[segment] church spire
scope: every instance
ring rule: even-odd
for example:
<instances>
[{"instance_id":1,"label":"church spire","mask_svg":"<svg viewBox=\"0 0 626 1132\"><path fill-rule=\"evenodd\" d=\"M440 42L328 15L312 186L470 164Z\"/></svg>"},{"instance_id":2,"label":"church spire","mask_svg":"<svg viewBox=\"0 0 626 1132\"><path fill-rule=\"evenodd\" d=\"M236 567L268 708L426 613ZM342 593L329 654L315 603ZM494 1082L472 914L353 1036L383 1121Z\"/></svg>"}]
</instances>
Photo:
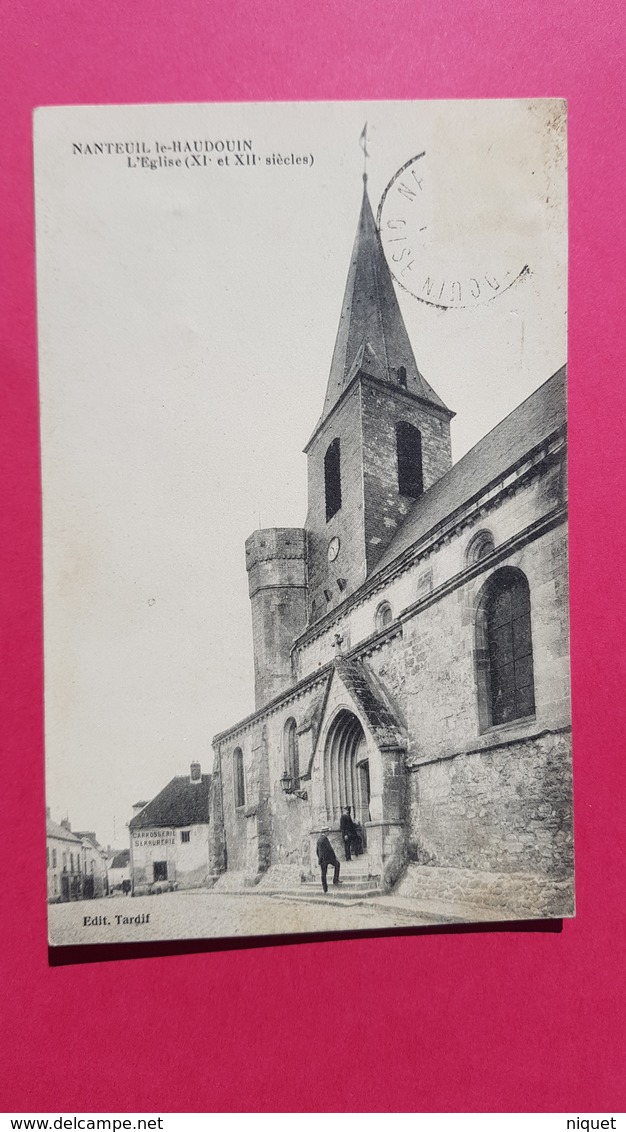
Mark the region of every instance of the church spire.
<instances>
[{"instance_id":1,"label":"church spire","mask_svg":"<svg viewBox=\"0 0 626 1132\"><path fill-rule=\"evenodd\" d=\"M364 171L363 178L364 186L361 212L353 250L327 389L322 418L327 416L350 383L360 372L402 388L427 402L445 410L445 405L422 376L417 366L404 323L372 211L367 191L367 175Z\"/></svg>"}]
</instances>

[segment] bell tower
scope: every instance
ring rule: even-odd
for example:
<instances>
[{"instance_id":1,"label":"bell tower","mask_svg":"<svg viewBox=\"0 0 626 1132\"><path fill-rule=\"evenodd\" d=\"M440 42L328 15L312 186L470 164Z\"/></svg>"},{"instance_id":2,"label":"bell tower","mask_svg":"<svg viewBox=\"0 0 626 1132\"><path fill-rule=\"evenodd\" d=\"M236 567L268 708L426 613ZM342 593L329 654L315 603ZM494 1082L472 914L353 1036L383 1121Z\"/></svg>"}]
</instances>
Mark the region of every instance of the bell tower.
<instances>
[{"instance_id":1,"label":"bell tower","mask_svg":"<svg viewBox=\"0 0 626 1132\"><path fill-rule=\"evenodd\" d=\"M367 178L364 173L364 191L322 415L305 450L308 457L308 511L307 518L309 621L313 623L365 582L418 498L451 467L450 422L453 415L420 373L413 354L367 194Z\"/></svg>"}]
</instances>

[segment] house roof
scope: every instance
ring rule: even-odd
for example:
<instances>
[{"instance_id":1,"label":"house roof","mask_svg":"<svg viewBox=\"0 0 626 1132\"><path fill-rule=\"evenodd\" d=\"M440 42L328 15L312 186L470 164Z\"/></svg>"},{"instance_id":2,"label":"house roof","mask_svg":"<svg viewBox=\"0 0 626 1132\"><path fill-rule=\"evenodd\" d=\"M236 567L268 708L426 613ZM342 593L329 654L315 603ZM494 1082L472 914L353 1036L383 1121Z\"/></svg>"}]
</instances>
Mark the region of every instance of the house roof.
<instances>
[{"instance_id":1,"label":"house roof","mask_svg":"<svg viewBox=\"0 0 626 1132\"><path fill-rule=\"evenodd\" d=\"M86 840L90 842L94 847L100 850L102 847L100 846L96 836L95 831L79 831L75 831L76 836L82 840Z\"/></svg>"},{"instance_id":2,"label":"house roof","mask_svg":"<svg viewBox=\"0 0 626 1132\"><path fill-rule=\"evenodd\" d=\"M109 867L113 869L122 869L128 867L130 863L130 849L125 849L117 853L116 853L111 862Z\"/></svg>"},{"instance_id":3,"label":"house roof","mask_svg":"<svg viewBox=\"0 0 626 1132\"><path fill-rule=\"evenodd\" d=\"M364 178L363 201L347 281L322 416L323 421L358 373L364 373L397 386L399 382L399 369L404 366L406 390L452 415L418 369L400 309L389 269L371 207Z\"/></svg>"},{"instance_id":4,"label":"house roof","mask_svg":"<svg viewBox=\"0 0 626 1132\"><path fill-rule=\"evenodd\" d=\"M191 781L189 775L175 777L129 822L130 831L148 828L179 827L208 823L209 819L209 798L211 775L205 774L196 782Z\"/></svg>"},{"instance_id":5,"label":"house roof","mask_svg":"<svg viewBox=\"0 0 626 1132\"><path fill-rule=\"evenodd\" d=\"M46 822L46 835L49 837L79 844L81 843L80 838L73 833L51 819L47 817Z\"/></svg>"},{"instance_id":6,"label":"house roof","mask_svg":"<svg viewBox=\"0 0 626 1132\"><path fill-rule=\"evenodd\" d=\"M566 366L564 366L497 425L442 477L414 503L405 520L372 573L377 574L413 545L429 534L438 524L452 516L454 512L481 494L545 439L566 423Z\"/></svg>"}]
</instances>

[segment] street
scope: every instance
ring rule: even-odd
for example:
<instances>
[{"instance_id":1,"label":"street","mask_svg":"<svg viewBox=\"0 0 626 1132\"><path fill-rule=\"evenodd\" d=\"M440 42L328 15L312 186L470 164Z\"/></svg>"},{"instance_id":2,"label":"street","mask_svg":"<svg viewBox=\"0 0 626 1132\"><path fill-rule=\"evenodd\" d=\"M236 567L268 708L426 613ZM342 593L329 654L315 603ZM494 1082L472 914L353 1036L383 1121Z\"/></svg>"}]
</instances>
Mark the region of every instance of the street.
<instances>
[{"instance_id":1,"label":"street","mask_svg":"<svg viewBox=\"0 0 626 1132\"><path fill-rule=\"evenodd\" d=\"M192 891L134 898L118 896L95 900L49 905L49 939L52 946L65 946L92 943L124 943L163 940L340 931L388 928L434 922L429 916L420 919L368 901L368 905L338 903L330 896L327 902L296 900L256 893L228 894L196 890Z\"/></svg>"}]
</instances>

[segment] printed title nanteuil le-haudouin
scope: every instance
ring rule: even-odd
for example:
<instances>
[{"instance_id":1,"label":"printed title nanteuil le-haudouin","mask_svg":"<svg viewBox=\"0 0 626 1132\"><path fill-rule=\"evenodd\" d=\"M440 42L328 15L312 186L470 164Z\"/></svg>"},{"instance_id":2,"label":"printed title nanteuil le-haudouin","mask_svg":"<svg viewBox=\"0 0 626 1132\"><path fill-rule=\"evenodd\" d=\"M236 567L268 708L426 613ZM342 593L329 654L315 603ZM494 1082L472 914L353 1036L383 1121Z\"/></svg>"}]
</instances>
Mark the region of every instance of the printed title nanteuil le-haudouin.
<instances>
[{"instance_id":1,"label":"printed title nanteuil le-haudouin","mask_svg":"<svg viewBox=\"0 0 626 1132\"><path fill-rule=\"evenodd\" d=\"M205 882L225 891L247 885L263 890L321 887L316 847L323 831L341 863L340 884L330 888L327 900L391 891L458 919L469 906L475 918L573 915L573 869L568 605L565 369L538 377L545 382L457 463L451 464L450 411L423 375L414 356L369 201L365 177L363 199L322 414L305 449L308 460L308 513L304 527L256 530L245 543L254 639L255 712L215 737ZM349 805L361 851L348 863L339 822ZM136 891L146 891L153 879L149 860L135 877ZM142 828L139 813L130 828Z\"/></svg>"}]
</instances>

